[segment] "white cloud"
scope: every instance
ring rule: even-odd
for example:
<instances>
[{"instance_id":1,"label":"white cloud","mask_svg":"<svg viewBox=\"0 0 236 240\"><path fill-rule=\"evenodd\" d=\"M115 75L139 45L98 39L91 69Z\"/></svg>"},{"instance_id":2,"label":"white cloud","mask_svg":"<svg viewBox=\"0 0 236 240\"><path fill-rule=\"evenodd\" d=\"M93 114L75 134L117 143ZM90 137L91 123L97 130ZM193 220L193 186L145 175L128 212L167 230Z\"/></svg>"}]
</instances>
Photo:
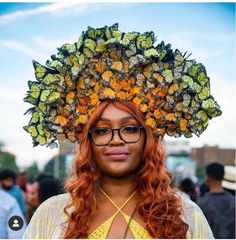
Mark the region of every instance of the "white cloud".
<instances>
[{"instance_id":1,"label":"white cloud","mask_svg":"<svg viewBox=\"0 0 236 240\"><path fill-rule=\"evenodd\" d=\"M42 51L38 51L38 53L35 48L33 48L26 44L19 41L14 40L10 39L6 39L4 40L0 40L0 45L3 47L22 53L27 56L31 58L35 58L35 56L36 56L41 59L44 59L47 55L42 53Z\"/></svg>"},{"instance_id":2,"label":"white cloud","mask_svg":"<svg viewBox=\"0 0 236 240\"><path fill-rule=\"evenodd\" d=\"M57 14L61 12L66 13L68 12L65 12L69 9L73 11L71 12L75 12L75 8L77 13L85 11L88 7L87 4L79 2L69 1L62 1L64 2L59 2L50 4L43 6L27 10L22 10L16 11L12 13L8 13L1 16L0 17L0 24L5 24L19 19L26 18L30 16L33 16L41 14Z\"/></svg>"}]
</instances>

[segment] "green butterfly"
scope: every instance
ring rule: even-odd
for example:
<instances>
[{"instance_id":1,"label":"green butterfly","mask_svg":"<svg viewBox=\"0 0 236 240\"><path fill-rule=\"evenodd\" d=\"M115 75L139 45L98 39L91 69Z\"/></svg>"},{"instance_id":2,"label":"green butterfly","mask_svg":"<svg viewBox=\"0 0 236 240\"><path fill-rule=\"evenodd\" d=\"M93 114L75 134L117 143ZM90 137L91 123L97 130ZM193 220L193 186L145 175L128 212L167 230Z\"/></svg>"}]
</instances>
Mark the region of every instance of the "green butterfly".
<instances>
[{"instance_id":1,"label":"green butterfly","mask_svg":"<svg viewBox=\"0 0 236 240\"><path fill-rule=\"evenodd\" d=\"M85 39L84 44L85 47L89 49L93 52L95 51L96 46L96 42L91 39Z\"/></svg>"},{"instance_id":2,"label":"green butterfly","mask_svg":"<svg viewBox=\"0 0 236 240\"><path fill-rule=\"evenodd\" d=\"M138 33L136 32L128 32L130 33L126 33L123 35L122 42L124 45L129 45L138 35Z\"/></svg>"},{"instance_id":3,"label":"green butterfly","mask_svg":"<svg viewBox=\"0 0 236 240\"><path fill-rule=\"evenodd\" d=\"M40 101L45 102L47 101L49 94L50 96L51 91L49 90L43 90L40 96Z\"/></svg>"},{"instance_id":4,"label":"green butterfly","mask_svg":"<svg viewBox=\"0 0 236 240\"><path fill-rule=\"evenodd\" d=\"M48 103L51 103L56 101L61 98L61 94L58 92L51 92L48 97L47 100Z\"/></svg>"},{"instance_id":5,"label":"green butterfly","mask_svg":"<svg viewBox=\"0 0 236 240\"><path fill-rule=\"evenodd\" d=\"M22 100L25 102L29 103L33 105L37 105L38 99L32 97L32 96L29 95L27 96Z\"/></svg>"},{"instance_id":6,"label":"green butterfly","mask_svg":"<svg viewBox=\"0 0 236 240\"><path fill-rule=\"evenodd\" d=\"M32 137L36 137L38 134L38 132L35 125L32 125L28 126L24 126L23 129L27 131L31 136Z\"/></svg>"},{"instance_id":7,"label":"green butterfly","mask_svg":"<svg viewBox=\"0 0 236 240\"><path fill-rule=\"evenodd\" d=\"M53 68L59 71L60 73L63 66L62 62L58 60L51 61L47 60L46 65L51 68Z\"/></svg>"},{"instance_id":8,"label":"green butterfly","mask_svg":"<svg viewBox=\"0 0 236 240\"><path fill-rule=\"evenodd\" d=\"M77 47L78 51L83 44L84 32L83 30L76 44L76 49Z\"/></svg>"},{"instance_id":9,"label":"green butterfly","mask_svg":"<svg viewBox=\"0 0 236 240\"><path fill-rule=\"evenodd\" d=\"M107 40L110 40L113 36L112 32L117 31L118 31L119 25L120 24L116 23L114 24L108 28L106 29L105 33Z\"/></svg>"},{"instance_id":10,"label":"green butterfly","mask_svg":"<svg viewBox=\"0 0 236 240\"><path fill-rule=\"evenodd\" d=\"M159 56L159 52L154 48L150 48L150 49L144 51L144 56L147 57L158 57Z\"/></svg>"},{"instance_id":11,"label":"green butterfly","mask_svg":"<svg viewBox=\"0 0 236 240\"><path fill-rule=\"evenodd\" d=\"M28 84L30 90L28 92L32 98L37 99L38 99L39 95L40 97L41 89L41 85L40 85L36 82L29 81Z\"/></svg>"},{"instance_id":12,"label":"green butterfly","mask_svg":"<svg viewBox=\"0 0 236 240\"><path fill-rule=\"evenodd\" d=\"M90 49L85 47L83 50L84 54L85 55L89 58L92 58L93 57L93 53Z\"/></svg>"},{"instance_id":13,"label":"green butterfly","mask_svg":"<svg viewBox=\"0 0 236 240\"><path fill-rule=\"evenodd\" d=\"M36 79L39 80L41 79L46 75L47 71L45 67L39 63L37 61L33 60L33 67L34 65Z\"/></svg>"},{"instance_id":14,"label":"green butterfly","mask_svg":"<svg viewBox=\"0 0 236 240\"><path fill-rule=\"evenodd\" d=\"M140 48L145 49L149 48L153 46L154 34L153 32L149 32L149 33L142 34L137 37L136 42L137 48L140 49Z\"/></svg>"},{"instance_id":15,"label":"green butterfly","mask_svg":"<svg viewBox=\"0 0 236 240\"><path fill-rule=\"evenodd\" d=\"M182 80L191 88L189 89L193 89L194 83L193 84L193 79L187 75L184 75L182 78Z\"/></svg>"},{"instance_id":16,"label":"green butterfly","mask_svg":"<svg viewBox=\"0 0 236 240\"><path fill-rule=\"evenodd\" d=\"M173 77L172 70L168 69L167 69L162 72L162 76L164 77L166 82L171 83L173 81Z\"/></svg>"},{"instance_id":17,"label":"green butterfly","mask_svg":"<svg viewBox=\"0 0 236 240\"><path fill-rule=\"evenodd\" d=\"M69 54L74 53L75 53L77 49L76 48L76 44L63 44L61 48L60 47L60 51L67 53L71 53Z\"/></svg>"},{"instance_id":18,"label":"green butterfly","mask_svg":"<svg viewBox=\"0 0 236 240\"><path fill-rule=\"evenodd\" d=\"M209 77L208 78L204 72L202 72L198 75L197 80L201 85L202 86L204 86L207 82L208 84L210 80Z\"/></svg>"},{"instance_id":19,"label":"green butterfly","mask_svg":"<svg viewBox=\"0 0 236 240\"><path fill-rule=\"evenodd\" d=\"M40 115L39 112L36 111L32 113L32 116L30 121L30 125L37 123L42 121L43 118L41 113Z\"/></svg>"},{"instance_id":20,"label":"green butterfly","mask_svg":"<svg viewBox=\"0 0 236 240\"><path fill-rule=\"evenodd\" d=\"M198 72L200 68L201 64L196 64L194 65L189 68L188 69L188 74L193 77L196 76L196 75Z\"/></svg>"},{"instance_id":21,"label":"green butterfly","mask_svg":"<svg viewBox=\"0 0 236 240\"><path fill-rule=\"evenodd\" d=\"M189 105L191 101L191 96L188 94L184 94L183 97L183 104L185 107L189 106Z\"/></svg>"},{"instance_id":22,"label":"green butterfly","mask_svg":"<svg viewBox=\"0 0 236 240\"><path fill-rule=\"evenodd\" d=\"M129 47L125 52L125 53L128 58L136 54L137 50L135 46L135 44L130 44Z\"/></svg>"},{"instance_id":23,"label":"green butterfly","mask_svg":"<svg viewBox=\"0 0 236 240\"><path fill-rule=\"evenodd\" d=\"M106 49L105 41L103 39L99 39L97 42L95 51L101 53L105 51Z\"/></svg>"},{"instance_id":24,"label":"green butterfly","mask_svg":"<svg viewBox=\"0 0 236 240\"><path fill-rule=\"evenodd\" d=\"M203 110L201 110L197 112L196 117L201 120L204 121L205 121L209 118L208 117L205 111Z\"/></svg>"},{"instance_id":25,"label":"green butterfly","mask_svg":"<svg viewBox=\"0 0 236 240\"><path fill-rule=\"evenodd\" d=\"M88 28L86 32L89 38L94 39L100 38L104 33L105 32L105 28L98 28L96 29L89 26L88 27Z\"/></svg>"},{"instance_id":26,"label":"green butterfly","mask_svg":"<svg viewBox=\"0 0 236 240\"><path fill-rule=\"evenodd\" d=\"M209 97L210 95L210 90L209 86L204 86L206 87L203 87L201 91L198 95L199 99L202 100L203 100Z\"/></svg>"}]
</instances>

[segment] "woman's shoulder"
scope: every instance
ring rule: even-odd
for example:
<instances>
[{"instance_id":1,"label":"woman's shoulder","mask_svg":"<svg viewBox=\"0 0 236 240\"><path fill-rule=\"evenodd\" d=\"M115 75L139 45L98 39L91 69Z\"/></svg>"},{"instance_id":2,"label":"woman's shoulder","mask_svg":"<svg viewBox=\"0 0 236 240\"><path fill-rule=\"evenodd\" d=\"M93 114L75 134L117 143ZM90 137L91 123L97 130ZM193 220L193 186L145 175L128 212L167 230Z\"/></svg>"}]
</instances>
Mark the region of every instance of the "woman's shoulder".
<instances>
[{"instance_id":1,"label":"woman's shoulder","mask_svg":"<svg viewBox=\"0 0 236 240\"><path fill-rule=\"evenodd\" d=\"M180 193L180 197L182 204L183 215L183 219L189 226L188 237L186 238L195 238L193 239L206 238L210 239L214 238L212 232L206 219L202 211L196 203L195 203L183 194Z\"/></svg>"},{"instance_id":2,"label":"woman's shoulder","mask_svg":"<svg viewBox=\"0 0 236 240\"><path fill-rule=\"evenodd\" d=\"M52 197L43 202L40 206L49 206L47 205L56 206L62 206L66 205L70 198L70 194L68 193L63 193L65 194L60 194Z\"/></svg>"}]
</instances>

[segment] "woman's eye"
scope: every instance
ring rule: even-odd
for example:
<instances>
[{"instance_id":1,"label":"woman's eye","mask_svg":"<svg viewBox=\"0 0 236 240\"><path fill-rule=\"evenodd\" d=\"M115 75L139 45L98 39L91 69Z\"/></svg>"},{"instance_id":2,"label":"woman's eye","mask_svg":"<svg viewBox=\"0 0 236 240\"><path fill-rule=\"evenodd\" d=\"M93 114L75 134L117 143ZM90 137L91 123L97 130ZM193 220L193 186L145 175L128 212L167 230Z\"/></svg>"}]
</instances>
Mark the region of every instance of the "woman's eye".
<instances>
[{"instance_id":1,"label":"woman's eye","mask_svg":"<svg viewBox=\"0 0 236 240\"><path fill-rule=\"evenodd\" d=\"M138 131L139 129L139 127L137 126L127 126L124 128L125 132L130 133L134 133Z\"/></svg>"},{"instance_id":2,"label":"woman's eye","mask_svg":"<svg viewBox=\"0 0 236 240\"><path fill-rule=\"evenodd\" d=\"M99 129L94 129L94 134L97 135L101 135L108 134L109 133L109 129L107 128L97 128Z\"/></svg>"}]
</instances>

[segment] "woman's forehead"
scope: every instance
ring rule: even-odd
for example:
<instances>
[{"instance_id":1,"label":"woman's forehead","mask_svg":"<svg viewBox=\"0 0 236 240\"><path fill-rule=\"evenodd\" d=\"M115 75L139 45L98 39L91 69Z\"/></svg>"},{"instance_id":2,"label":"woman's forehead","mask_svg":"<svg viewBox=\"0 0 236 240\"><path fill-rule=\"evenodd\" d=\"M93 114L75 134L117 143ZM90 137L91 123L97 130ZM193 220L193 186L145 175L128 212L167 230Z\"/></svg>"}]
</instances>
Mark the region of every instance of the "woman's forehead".
<instances>
[{"instance_id":1,"label":"woman's forehead","mask_svg":"<svg viewBox=\"0 0 236 240\"><path fill-rule=\"evenodd\" d=\"M123 121L135 119L131 114L125 111L118 108L112 104L109 104L106 108L102 114L99 119L99 121L106 121L110 122L117 121Z\"/></svg>"}]
</instances>

